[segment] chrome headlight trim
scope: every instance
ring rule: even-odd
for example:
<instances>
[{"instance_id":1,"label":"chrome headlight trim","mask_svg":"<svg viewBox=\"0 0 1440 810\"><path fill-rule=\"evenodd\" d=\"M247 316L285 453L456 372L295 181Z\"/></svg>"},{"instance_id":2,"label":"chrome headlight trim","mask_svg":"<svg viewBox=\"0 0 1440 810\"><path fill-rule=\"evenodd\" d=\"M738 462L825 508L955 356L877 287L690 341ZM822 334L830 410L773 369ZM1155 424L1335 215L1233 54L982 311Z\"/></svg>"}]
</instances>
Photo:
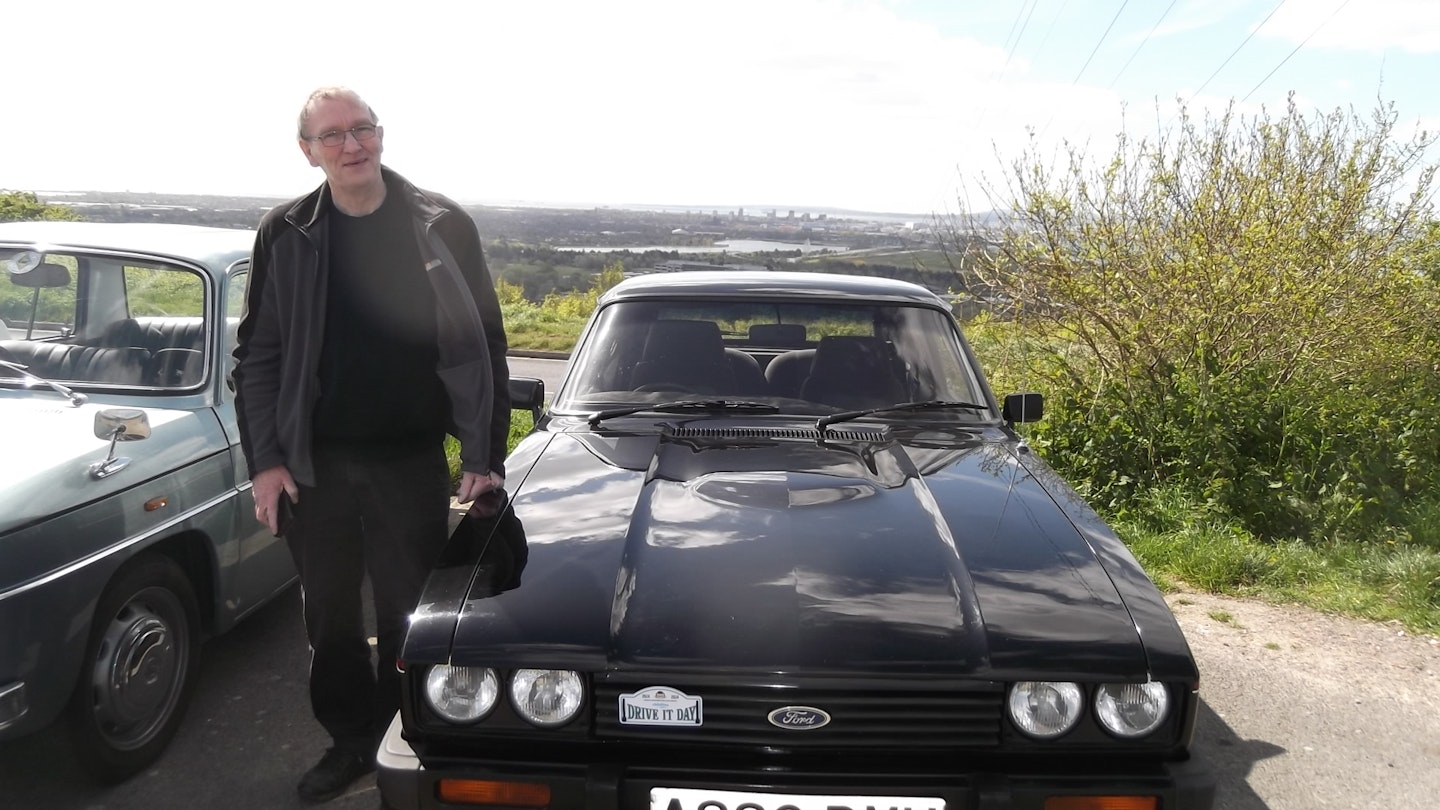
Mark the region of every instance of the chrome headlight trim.
<instances>
[{"instance_id":1,"label":"chrome headlight trim","mask_svg":"<svg viewBox=\"0 0 1440 810\"><path fill-rule=\"evenodd\" d=\"M435 714L448 722L459 724L471 724L484 719L497 704L500 692L499 678L494 669L479 667L455 666L440 664L431 668L426 674L424 694L426 703Z\"/></svg>"},{"instance_id":2,"label":"chrome headlight trim","mask_svg":"<svg viewBox=\"0 0 1440 810\"><path fill-rule=\"evenodd\" d=\"M1097 688L1094 698L1094 710L1100 725L1110 734L1123 739L1134 739L1148 735L1158 728L1168 717L1170 706L1170 693L1163 683L1152 681L1144 683L1122 683L1102 684Z\"/></svg>"},{"instance_id":3,"label":"chrome headlight trim","mask_svg":"<svg viewBox=\"0 0 1440 810\"><path fill-rule=\"evenodd\" d=\"M1007 700L1007 713L1013 725L1022 733L1032 738L1042 740L1052 740L1062 736L1074 728L1083 714L1086 703L1084 693L1078 684L1071 682L1018 682L1011 685Z\"/></svg>"},{"instance_id":4,"label":"chrome headlight trim","mask_svg":"<svg viewBox=\"0 0 1440 810\"><path fill-rule=\"evenodd\" d=\"M516 714L527 722L541 728L554 728L567 724L577 716L585 703L585 692L584 681L577 672L566 670L532 669L518 669L510 678L509 695L510 703Z\"/></svg>"}]
</instances>

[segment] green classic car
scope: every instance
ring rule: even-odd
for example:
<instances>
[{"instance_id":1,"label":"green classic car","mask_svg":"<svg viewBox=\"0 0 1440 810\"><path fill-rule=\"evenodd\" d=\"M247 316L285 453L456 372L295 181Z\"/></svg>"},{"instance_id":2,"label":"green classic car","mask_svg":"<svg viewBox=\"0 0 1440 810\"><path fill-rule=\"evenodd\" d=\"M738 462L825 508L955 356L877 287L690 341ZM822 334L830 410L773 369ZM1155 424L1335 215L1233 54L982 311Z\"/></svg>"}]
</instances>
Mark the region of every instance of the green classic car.
<instances>
[{"instance_id":1,"label":"green classic car","mask_svg":"<svg viewBox=\"0 0 1440 810\"><path fill-rule=\"evenodd\" d=\"M102 781L120 780L146 767L160 754L180 723L197 675L201 640L225 631L296 580L287 547L256 521L228 380L236 325L243 305L253 231L175 225L34 222L0 224L0 500L0 740L12 739L64 721L81 764Z\"/></svg>"}]
</instances>

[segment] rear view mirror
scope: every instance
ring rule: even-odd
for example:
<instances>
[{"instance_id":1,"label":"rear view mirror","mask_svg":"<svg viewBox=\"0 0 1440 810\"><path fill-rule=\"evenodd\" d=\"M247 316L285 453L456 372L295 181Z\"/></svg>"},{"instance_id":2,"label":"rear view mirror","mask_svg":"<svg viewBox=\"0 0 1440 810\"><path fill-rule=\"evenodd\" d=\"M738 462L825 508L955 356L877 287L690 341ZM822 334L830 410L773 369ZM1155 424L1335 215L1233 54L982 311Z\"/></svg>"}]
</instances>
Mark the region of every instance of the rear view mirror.
<instances>
[{"instance_id":1,"label":"rear view mirror","mask_svg":"<svg viewBox=\"0 0 1440 810\"><path fill-rule=\"evenodd\" d=\"M11 267L7 269L10 274L11 283L16 286L35 289L67 287L70 283L70 270L61 264L43 262L31 267L22 264L22 258L18 257L10 262ZM37 255L39 254L20 254L20 256Z\"/></svg>"}]
</instances>

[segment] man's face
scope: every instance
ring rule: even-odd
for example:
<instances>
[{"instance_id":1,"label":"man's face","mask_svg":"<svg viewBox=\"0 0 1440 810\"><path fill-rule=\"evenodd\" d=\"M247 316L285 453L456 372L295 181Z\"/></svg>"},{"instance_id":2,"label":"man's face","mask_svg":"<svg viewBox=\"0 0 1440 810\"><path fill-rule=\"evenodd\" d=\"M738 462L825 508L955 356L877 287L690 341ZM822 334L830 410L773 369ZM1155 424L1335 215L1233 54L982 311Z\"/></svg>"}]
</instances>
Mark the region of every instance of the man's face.
<instances>
[{"instance_id":1,"label":"man's face","mask_svg":"<svg viewBox=\"0 0 1440 810\"><path fill-rule=\"evenodd\" d=\"M313 140L300 139L299 144L311 165L322 169L332 187L357 189L380 181L380 160L383 149L383 129L377 126L375 136L368 140L359 140L352 135L345 135L343 143L333 146L326 146L314 138L328 132L344 132L354 127L373 123L366 108L347 99L327 99L320 102L306 123L304 135Z\"/></svg>"}]
</instances>

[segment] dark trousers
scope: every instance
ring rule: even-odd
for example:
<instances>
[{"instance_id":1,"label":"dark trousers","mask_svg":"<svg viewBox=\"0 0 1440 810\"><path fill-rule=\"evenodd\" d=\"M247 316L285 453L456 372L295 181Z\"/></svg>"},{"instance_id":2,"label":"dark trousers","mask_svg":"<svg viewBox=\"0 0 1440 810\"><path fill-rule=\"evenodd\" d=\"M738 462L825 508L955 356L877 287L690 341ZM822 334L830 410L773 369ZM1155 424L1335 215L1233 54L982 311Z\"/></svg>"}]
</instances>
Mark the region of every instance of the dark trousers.
<instances>
[{"instance_id":1,"label":"dark trousers","mask_svg":"<svg viewBox=\"0 0 1440 810\"><path fill-rule=\"evenodd\" d=\"M286 538L301 578L306 629L312 654L308 679L313 713L341 749L372 755L376 742L399 707L399 677L395 664L407 623L428 574L447 539L451 481L442 447L419 454L381 461L351 459L318 451L315 457L317 487L303 487ZM367 572L374 596L378 665L373 663L362 609L362 583Z\"/></svg>"}]
</instances>

